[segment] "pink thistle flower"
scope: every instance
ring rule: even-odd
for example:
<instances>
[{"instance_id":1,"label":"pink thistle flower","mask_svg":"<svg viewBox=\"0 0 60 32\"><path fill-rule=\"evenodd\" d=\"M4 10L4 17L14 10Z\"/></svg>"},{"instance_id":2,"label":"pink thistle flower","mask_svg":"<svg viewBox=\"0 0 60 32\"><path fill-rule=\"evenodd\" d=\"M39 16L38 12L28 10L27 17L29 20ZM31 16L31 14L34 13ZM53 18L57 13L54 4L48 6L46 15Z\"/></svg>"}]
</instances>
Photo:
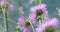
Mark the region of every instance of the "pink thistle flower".
<instances>
[{"instance_id":1,"label":"pink thistle flower","mask_svg":"<svg viewBox=\"0 0 60 32\"><path fill-rule=\"evenodd\" d=\"M12 11L13 7L14 6L6 1L5 3L4 0L1 0L0 5L3 6L5 5L3 4L6 4L9 11L9 12Z\"/></svg>"},{"instance_id":2,"label":"pink thistle flower","mask_svg":"<svg viewBox=\"0 0 60 32\"><path fill-rule=\"evenodd\" d=\"M49 21L49 17L48 16L44 16L43 18L44 22Z\"/></svg>"},{"instance_id":3,"label":"pink thistle flower","mask_svg":"<svg viewBox=\"0 0 60 32\"><path fill-rule=\"evenodd\" d=\"M31 27L29 22L25 22L24 20L24 16L20 16L22 17L18 19L18 23L17 24L19 25L21 30L23 30L23 32L26 32L28 30L31 32L32 32L32 27Z\"/></svg>"},{"instance_id":4,"label":"pink thistle flower","mask_svg":"<svg viewBox=\"0 0 60 32\"><path fill-rule=\"evenodd\" d=\"M53 27L57 27L58 25L58 20L55 18L51 19L52 20L45 22L47 23L42 23L42 25L40 25L37 29L36 27L36 32L42 32L48 27L52 26Z\"/></svg>"},{"instance_id":5,"label":"pink thistle flower","mask_svg":"<svg viewBox=\"0 0 60 32\"><path fill-rule=\"evenodd\" d=\"M32 27L30 26L26 27L25 27L23 31L24 32L32 32Z\"/></svg>"},{"instance_id":6,"label":"pink thistle flower","mask_svg":"<svg viewBox=\"0 0 60 32\"><path fill-rule=\"evenodd\" d=\"M29 20L32 21L30 22L34 24L35 22L35 17L36 15L32 13L29 15Z\"/></svg>"},{"instance_id":7,"label":"pink thistle flower","mask_svg":"<svg viewBox=\"0 0 60 32\"><path fill-rule=\"evenodd\" d=\"M23 32L27 32L27 28L24 28Z\"/></svg>"},{"instance_id":8,"label":"pink thistle flower","mask_svg":"<svg viewBox=\"0 0 60 32\"><path fill-rule=\"evenodd\" d=\"M13 10L13 5L7 2L6 1L7 7L9 12Z\"/></svg>"},{"instance_id":9,"label":"pink thistle flower","mask_svg":"<svg viewBox=\"0 0 60 32\"><path fill-rule=\"evenodd\" d=\"M16 24L20 25L21 29L21 31L24 27L24 16L20 16L22 17L18 19L18 23Z\"/></svg>"},{"instance_id":10,"label":"pink thistle flower","mask_svg":"<svg viewBox=\"0 0 60 32\"><path fill-rule=\"evenodd\" d=\"M47 9L45 4L41 4L36 6L31 7L30 12L31 10L31 12L36 14L37 9L42 10L44 16L48 15L47 14L46 8Z\"/></svg>"},{"instance_id":11,"label":"pink thistle flower","mask_svg":"<svg viewBox=\"0 0 60 32\"><path fill-rule=\"evenodd\" d=\"M57 18L53 18L55 19L50 19L52 20L48 21L48 26L58 27L56 26L58 26L58 22Z\"/></svg>"},{"instance_id":12,"label":"pink thistle flower","mask_svg":"<svg viewBox=\"0 0 60 32\"><path fill-rule=\"evenodd\" d=\"M36 28L36 32L43 32L44 29L45 31L45 25L42 25L41 27L41 24L39 28Z\"/></svg>"}]
</instances>

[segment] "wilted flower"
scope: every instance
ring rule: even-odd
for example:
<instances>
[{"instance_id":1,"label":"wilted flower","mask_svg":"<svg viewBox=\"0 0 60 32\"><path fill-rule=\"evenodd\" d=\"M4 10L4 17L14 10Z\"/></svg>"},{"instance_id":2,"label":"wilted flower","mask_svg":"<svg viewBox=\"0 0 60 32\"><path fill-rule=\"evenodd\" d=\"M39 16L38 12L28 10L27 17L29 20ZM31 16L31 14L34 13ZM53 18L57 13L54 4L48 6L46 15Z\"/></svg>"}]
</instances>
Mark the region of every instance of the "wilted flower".
<instances>
[{"instance_id":1,"label":"wilted flower","mask_svg":"<svg viewBox=\"0 0 60 32\"><path fill-rule=\"evenodd\" d=\"M52 20L45 22L47 23L42 23L42 25L40 25L37 29L36 27L36 32L43 32L46 28L51 26L52 27L57 27L58 25L58 20L55 18L51 19Z\"/></svg>"},{"instance_id":2,"label":"wilted flower","mask_svg":"<svg viewBox=\"0 0 60 32\"><path fill-rule=\"evenodd\" d=\"M20 16L22 17L18 19L18 23L16 24L20 25L20 29L24 31L22 32L27 32L28 31L32 32L32 27L30 26L30 22L28 21L24 21L24 16Z\"/></svg>"}]
</instances>

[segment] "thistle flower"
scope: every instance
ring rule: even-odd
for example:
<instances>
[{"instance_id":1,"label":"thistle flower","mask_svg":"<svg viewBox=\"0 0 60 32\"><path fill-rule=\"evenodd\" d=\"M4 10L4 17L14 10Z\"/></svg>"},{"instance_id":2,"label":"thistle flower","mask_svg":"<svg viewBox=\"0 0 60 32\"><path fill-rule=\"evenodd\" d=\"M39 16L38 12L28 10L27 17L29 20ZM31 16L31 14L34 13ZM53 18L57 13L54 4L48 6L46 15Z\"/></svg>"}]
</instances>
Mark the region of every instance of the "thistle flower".
<instances>
[{"instance_id":1,"label":"thistle flower","mask_svg":"<svg viewBox=\"0 0 60 32\"><path fill-rule=\"evenodd\" d=\"M57 27L58 26L58 22L57 18L54 18L52 19L46 23L49 27L50 26Z\"/></svg>"},{"instance_id":2,"label":"thistle flower","mask_svg":"<svg viewBox=\"0 0 60 32\"><path fill-rule=\"evenodd\" d=\"M45 4L41 4L36 6L31 7L30 11L33 13L36 13L37 10L39 13L43 13L43 15L47 15L47 13L46 9L47 9Z\"/></svg>"},{"instance_id":3,"label":"thistle flower","mask_svg":"<svg viewBox=\"0 0 60 32\"><path fill-rule=\"evenodd\" d=\"M47 23L42 23L42 25L40 25L37 29L36 27L36 32L43 32L46 28L52 26L50 27L55 27L55 29L58 25L58 20L55 18L51 19L52 20L45 22Z\"/></svg>"},{"instance_id":4,"label":"thistle flower","mask_svg":"<svg viewBox=\"0 0 60 32\"><path fill-rule=\"evenodd\" d=\"M23 32L32 32L32 27L30 26L26 27L23 29Z\"/></svg>"},{"instance_id":5,"label":"thistle flower","mask_svg":"<svg viewBox=\"0 0 60 32\"><path fill-rule=\"evenodd\" d=\"M35 14L31 13L30 12L29 19L31 22L32 23L34 24L36 19L35 18Z\"/></svg>"},{"instance_id":6,"label":"thistle flower","mask_svg":"<svg viewBox=\"0 0 60 32\"><path fill-rule=\"evenodd\" d=\"M44 16L43 19L45 22L48 21L49 21L49 19L48 15L46 16Z\"/></svg>"},{"instance_id":7,"label":"thistle flower","mask_svg":"<svg viewBox=\"0 0 60 32\"><path fill-rule=\"evenodd\" d=\"M30 22L28 21L24 21L24 16L20 16L22 17L18 19L18 23L16 24L20 25L20 29L24 31L22 32L27 32L28 31L32 32L32 27L30 26Z\"/></svg>"},{"instance_id":8,"label":"thistle flower","mask_svg":"<svg viewBox=\"0 0 60 32\"><path fill-rule=\"evenodd\" d=\"M4 6L5 3L6 5L7 8L10 12L13 8L13 5L11 4L6 1L6 2L3 1L5 0L1 0L0 5L3 6Z\"/></svg>"},{"instance_id":9,"label":"thistle flower","mask_svg":"<svg viewBox=\"0 0 60 32\"><path fill-rule=\"evenodd\" d=\"M20 25L21 29L21 31L24 27L24 16L20 16L22 17L18 19L18 23L16 24Z\"/></svg>"},{"instance_id":10,"label":"thistle flower","mask_svg":"<svg viewBox=\"0 0 60 32\"><path fill-rule=\"evenodd\" d=\"M48 15L46 14L48 14L46 9L47 9L45 4L41 4L36 6L31 7L30 12L36 15L36 19L39 21L39 19L40 19L46 16ZM43 15L43 16L42 17L42 15ZM37 18L38 18L38 19L37 19Z\"/></svg>"}]
</instances>

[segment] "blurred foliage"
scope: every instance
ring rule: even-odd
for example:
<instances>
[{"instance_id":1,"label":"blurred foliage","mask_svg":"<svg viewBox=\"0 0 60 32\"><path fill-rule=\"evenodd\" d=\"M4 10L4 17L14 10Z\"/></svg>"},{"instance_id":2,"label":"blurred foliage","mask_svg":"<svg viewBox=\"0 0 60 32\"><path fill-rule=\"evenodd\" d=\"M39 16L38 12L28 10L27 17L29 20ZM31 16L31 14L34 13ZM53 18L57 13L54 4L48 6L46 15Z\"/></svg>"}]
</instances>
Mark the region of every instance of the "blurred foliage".
<instances>
[{"instance_id":1,"label":"blurred foliage","mask_svg":"<svg viewBox=\"0 0 60 32\"><path fill-rule=\"evenodd\" d=\"M56 29L57 28L51 27L47 27L45 31L46 32L57 32Z\"/></svg>"}]
</instances>

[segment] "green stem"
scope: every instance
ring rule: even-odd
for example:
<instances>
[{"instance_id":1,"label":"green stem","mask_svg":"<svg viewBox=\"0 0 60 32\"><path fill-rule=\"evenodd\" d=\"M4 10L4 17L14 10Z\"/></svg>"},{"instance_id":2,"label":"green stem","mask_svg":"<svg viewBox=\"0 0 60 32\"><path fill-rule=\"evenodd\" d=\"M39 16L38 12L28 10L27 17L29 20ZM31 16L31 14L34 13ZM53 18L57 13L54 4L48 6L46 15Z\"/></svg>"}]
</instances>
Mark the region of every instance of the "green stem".
<instances>
[{"instance_id":1,"label":"green stem","mask_svg":"<svg viewBox=\"0 0 60 32\"><path fill-rule=\"evenodd\" d=\"M2 6L2 9L4 17L4 27L5 31L3 32L8 32L8 28L7 19L7 11L4 7L4 10Z\"/></svg>"},{"instance_id":2,"label":"green stem","mask_svg":"<svg viewBox=\"0 0 60 32\"><path fill-rule=\"evenodd\" d=\"M35 32L33 25L30 21L29 21L33 30L33 32Z\"/></svg>"},{"instance_id":3,"label":"green stem","mask_svg":"<svg viewBox=\"0 0 60 32\"><path fill-rule=\"evenodd\" d=\"M42 1L43 0L40 0L40 5Z\"/></svg>"},{"instance_id":4,"label":"green stem","mask_svg":"<svg viewBox=\"0 0 60 32\"><path fill-rule=\"evenodd\" d=\"M38 4L41 4L42 0L36 0L34 1Z\"/></svg>"},{"instance_id":5,"label":"green stem","mask_svg":"<svg viewBox=\"0 0 60 32\"><path fill-rule=\"evenodd\" d=\"M16 22L9 18L7 20L12 23L17 24ZM4 19L2 18L4 17L0 16L1 19Z\"/></svg>"},{"instance_id":6,"label":"green stem","mask_svg":"<svg viewBox=\"0 0 60 32\"><path fill-rule=\"evenodd\" d=\"M42 22L39 18L39 24L42 24Z\"/></svg>"},{"instance_id":7,"label":"green stem","mask_svg":"<svg viewBox=\"0 0 60 32\"><path fill-rule=\"evenodd\" d=\"M18 24L16 22L8 18L7 20L11 22L11 23Z\"/></svg>"},{"instance_id":8,"label":"green stem","mask_svg":"<svg viewBox=\"0 0 60 32\"><path fill-rule=\"evenodd\" d=\"M39 24L42 24L43 20L43 19L42 15L40 20L39 18Z\"/></svg>"}]
</instances>

